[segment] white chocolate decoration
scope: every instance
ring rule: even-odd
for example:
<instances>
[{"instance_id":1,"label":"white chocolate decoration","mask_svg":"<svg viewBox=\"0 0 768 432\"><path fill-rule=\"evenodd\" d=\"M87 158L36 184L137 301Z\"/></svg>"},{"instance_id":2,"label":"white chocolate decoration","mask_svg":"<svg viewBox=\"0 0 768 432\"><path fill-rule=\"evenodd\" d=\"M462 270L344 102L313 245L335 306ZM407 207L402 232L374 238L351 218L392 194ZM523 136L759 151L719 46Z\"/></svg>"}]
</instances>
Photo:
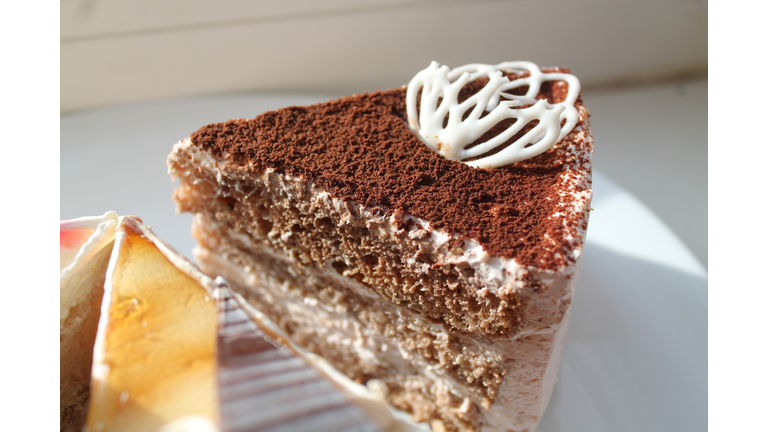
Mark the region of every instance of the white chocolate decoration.
<instances>
[{"instance_id":1,"label":"white chocolate decoration","mask_svg":"<svg viewBox=\"0 0 768 432\"><path fill-rule=\"evenodd\" d=\"M505 143L532 121L538 120L538 124L504 149L488 156L465 162L472 167L490 169L531 158L548 150L573 129L580 117L574 105L580 93L580 82L575 76L564 73L544 73L534 62L516 61L496 65L470 64L452 70L435 62L417 74L408 84L406 100L409 127L427 146L450 160L464 161L484 155ZM536 99L542 83L547 81L564 81L569 86L565 102L555 104ZM488 78L488 84L460 104L457 97L464 86L480 78ZM472 147L468 147L500 122L507 119L516 119L511 125L497 135ZM531 73L528 76L511 80L504 76L502 72ZM524 95L513 95L510 91L528 86ZM417 97L421 89L421 104L417 111Z\"/></svg>"}]
</instances>

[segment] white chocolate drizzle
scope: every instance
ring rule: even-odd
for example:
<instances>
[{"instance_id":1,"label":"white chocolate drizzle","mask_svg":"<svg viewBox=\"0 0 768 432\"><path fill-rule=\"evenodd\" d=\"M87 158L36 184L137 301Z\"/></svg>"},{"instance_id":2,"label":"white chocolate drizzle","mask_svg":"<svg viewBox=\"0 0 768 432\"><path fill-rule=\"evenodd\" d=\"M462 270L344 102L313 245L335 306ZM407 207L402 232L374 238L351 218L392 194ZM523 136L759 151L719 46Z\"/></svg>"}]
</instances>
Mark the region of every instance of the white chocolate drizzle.
<instances>
[{"instance_id":1,"label":"white chocolate drizzle","mask_svg":"<svg viewBox=\"0 0 768 432\"><path fill-rule=\"evenodd\" d=\"M417 74L408 84L406 100L409 127L428 147L450 160L457 160L478 168L490 169L531 158L548 150L569 133L578 122L579 114L574 105L580 93L580 82L575 76L564 73L544 73L534 62L516 61L496 65L468 64L452 70L435 62ZM568 86L567 96L562 103L552 104L545 100L536 99L542 83L548 81L565 81ZM459 104L458 96L464 86L480 78L488 78L488 83L479 91ZM504 119L515 119L508 128L484 142L468 147ZM539 121L531 130L498 152L482 157L508 141L532 121ZM529 73L529 76L510 80L501 72ZM528 86L524 95L513 95L510 91ZM417 98L421 89L421 103L417 111Z\"/></svg>"}]
</instances>

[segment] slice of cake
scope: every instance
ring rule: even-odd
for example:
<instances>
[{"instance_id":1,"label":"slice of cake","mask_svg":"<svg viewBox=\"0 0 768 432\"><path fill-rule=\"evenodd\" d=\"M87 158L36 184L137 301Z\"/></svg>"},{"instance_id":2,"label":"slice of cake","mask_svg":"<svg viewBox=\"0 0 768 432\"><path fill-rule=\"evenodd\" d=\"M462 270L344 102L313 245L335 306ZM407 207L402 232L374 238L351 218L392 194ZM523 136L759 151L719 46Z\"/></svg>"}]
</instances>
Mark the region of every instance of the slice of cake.
<instances>
[{"instance_id":1,"label":"slice of cake","mask_svg":"<svg viewBox=\"0 0 768 432\"><path fill-rule=\"evenodd\" d=\"M408 87L357 95L311 106L285 108L256 117L205 126L174 146L168 161L170 174L182 181L174 196L179 210L194 213L193 234L200 244L194 253L205 273L226 277L234 289L278 324L296 344L321 356L353 380L376 384L392 404L410 413L416 421L431 421L434 430L533 431L541 418L556 382L591 199L591 137L587 111L580 100L578 80L563 69L543 69L525 61L491 65L470 65L452 70L434 64L418 74Z\"/></svg>"}]
</instances>

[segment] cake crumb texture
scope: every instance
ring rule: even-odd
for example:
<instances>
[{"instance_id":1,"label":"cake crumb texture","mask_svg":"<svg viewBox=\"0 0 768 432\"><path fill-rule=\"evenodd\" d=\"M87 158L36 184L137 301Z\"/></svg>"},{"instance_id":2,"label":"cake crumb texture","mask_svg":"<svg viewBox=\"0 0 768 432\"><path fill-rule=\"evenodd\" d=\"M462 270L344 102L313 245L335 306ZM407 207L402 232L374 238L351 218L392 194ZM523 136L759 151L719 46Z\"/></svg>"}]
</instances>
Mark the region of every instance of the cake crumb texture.
<instances>
[{"instance_id":1,"label":"cake crumb texture","mask_svg":"<svg viewBox=\"0 0 768 432\"><path fill-rule=\"evenodd\" d=\"M278 324L298 345L321 356L360 384L373 380L385 384L388 401L439 431L531 431L540 420L556 379L589 211L592 143L588 111L578 99L579 122L563 140L537 157L492 170L474 169L461 162L447 160L419 141L406 125L405 88L352 96L311 106L282 108L248 120L241 119L205 126L175 146L168 159L169 173L182 181L174 193L178 211L194 213L193 235L198 241L195 258L205 273L224 276L234 289ZM538 96L555 103L566 97L567 83L549 81ZM464 98L484 84L479 81L465 88Z\"/></svg>"}]
</instances>

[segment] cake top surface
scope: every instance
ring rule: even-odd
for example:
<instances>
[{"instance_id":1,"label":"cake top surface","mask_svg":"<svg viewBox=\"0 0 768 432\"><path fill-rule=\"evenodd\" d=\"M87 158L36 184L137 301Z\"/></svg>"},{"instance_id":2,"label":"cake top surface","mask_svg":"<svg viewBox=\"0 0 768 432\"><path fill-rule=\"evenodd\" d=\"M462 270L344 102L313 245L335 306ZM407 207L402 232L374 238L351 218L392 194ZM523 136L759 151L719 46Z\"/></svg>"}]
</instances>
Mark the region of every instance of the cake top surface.
<instances>
[{"instance_id":1,"label":"cake top surface","mask_svg":"<svg viewBox=\"0 0 768 432\"><path fill-rule=\"evenodd\" d=\"M563 205L589 187L589 181L574 181L568 172L590 173L591 138L587 123L587 115L580 98L575 104L581 114L574 131L547 151L530 159L491 170L473 168L461 162L449 160L425 146L407 126L406 89L400 88L347 97L310 106L295 106L265 113L251 120L239 119L206 126L191 134L191 142L219 157L223 157L236 164L258 170L267 168L311 181L336 198L355 201L376 213L394 215L404 227L413 222L398 216L412 215L429 222L431 227L459 235L449 247L462 248L464 239L476 239L490 255L514 259L522 265L548 269L560 268L576 259L570 252L586 227L586 214L564 211ZM566 97L568 84L558 81L543 83L538 98L557 103ZM479 80L464 87L460 99L467 99L486 83ZM499 134L495 127L485 135ZM564 68L549 71L568 72Z\"/></svg>"}]
</instances>

